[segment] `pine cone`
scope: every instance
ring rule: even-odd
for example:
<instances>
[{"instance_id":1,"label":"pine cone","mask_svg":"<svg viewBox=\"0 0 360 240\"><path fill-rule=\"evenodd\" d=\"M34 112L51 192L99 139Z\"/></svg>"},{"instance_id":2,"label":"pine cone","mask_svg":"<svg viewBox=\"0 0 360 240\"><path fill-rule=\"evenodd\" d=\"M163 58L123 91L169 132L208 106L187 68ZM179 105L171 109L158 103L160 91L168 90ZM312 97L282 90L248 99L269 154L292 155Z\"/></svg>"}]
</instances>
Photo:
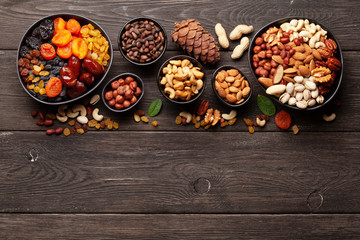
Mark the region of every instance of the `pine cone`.
<instances>
[{"instance_id":1,"label":"pine cone","mask_svg":"<svg viewBox=\"0 0 360 240\"><path fill-rule=\"evenodd\" d=\"M198 22L193 19L187 19L189 20L184 20L180 23L175 23L175 30L171 33L172 39L174 42L190 55L193 55L196 59L200 59L204 64L214 64L220 60L220 51L217 43L210 33L203 29L199 22Z\"/></svg>"}]
</instances>

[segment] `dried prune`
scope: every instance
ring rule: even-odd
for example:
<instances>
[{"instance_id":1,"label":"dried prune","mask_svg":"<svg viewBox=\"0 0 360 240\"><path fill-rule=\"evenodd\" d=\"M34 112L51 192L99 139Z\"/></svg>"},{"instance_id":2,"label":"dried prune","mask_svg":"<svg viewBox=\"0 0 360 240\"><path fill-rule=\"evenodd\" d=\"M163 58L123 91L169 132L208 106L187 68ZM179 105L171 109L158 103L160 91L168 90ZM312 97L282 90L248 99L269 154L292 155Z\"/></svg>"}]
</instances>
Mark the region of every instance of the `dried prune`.
<instances>
[{"instance_id":1,"label":"dried prune","mask_svg":"<svg viewBox=\"0 0 360 240\"><path fill-rule=\"evenodd\" d=\"M40 27L36 27L33 31L31 35L32 36L36 38L40 38L41 37L40 34Z\"/></svg>"},{"instance_id":2,"label":"dried prune","mask_svg":"<svg viewBox=\"0 0 360 240\"><path fill-rule=\"evenodd\" d=\"M21 46L20 51L20 56L24 58L27 53L29 53L30 50L29 47L28 47L24 45L25 46Z\"/></svg>"},{"instance_id":3,"label":"dried prune","mask_svg":"<svg viewBox=\"0 0 360 240\"><path fill-rule=\"evenodd\" d=\"M50 19L46 19L41 23L39 29L40 27L40 35L41 39L46 41L50 39L53 36L54 30L53 20L52 22Z\"/></svg>"},{"instance_id":4,"label":"dried prune","mask_svg":"<svg viewBox=\"0 0 360 240\"><path fill-rule=\"evenodd\" d=\"M33 49L35 49L40 50L42 43L43 42L39 39L35 37L31 36L30 36L26 38L26 44Z\"/></svg>"}]
</instances>

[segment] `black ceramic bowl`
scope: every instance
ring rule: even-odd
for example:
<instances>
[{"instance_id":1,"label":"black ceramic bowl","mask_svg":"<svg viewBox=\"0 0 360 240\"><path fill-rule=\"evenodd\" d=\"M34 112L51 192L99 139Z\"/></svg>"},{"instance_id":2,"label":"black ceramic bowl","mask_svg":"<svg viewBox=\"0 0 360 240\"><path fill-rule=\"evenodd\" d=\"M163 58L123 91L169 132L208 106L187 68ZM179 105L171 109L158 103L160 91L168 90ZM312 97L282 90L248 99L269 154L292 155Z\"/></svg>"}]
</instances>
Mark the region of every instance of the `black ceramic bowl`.
<instances>
[{"instance_id":1,"label":"black ceramic bowl","mask_svg":"<svg viewBox=\"0 0 360 240\"><path fill-rule=\"evenodd\" d=\"M199 61L192 57L184 55L178 55L170 58L163 63L160 68L156 79L159 89L163 96L168 100L173 103L180 104L187 104L192 102L199 98L204 91L206 86L206 74L203 67L200 63ZM204 72L204 75L202 79L203 81L203 86L199 93L193 96L192 96L190 100L186 101L179 99L172 99L164 92L165 86L160 84L161 79L164 75L162 71L169 63L172 60L185 60L183 59L188 59L195 67L199 67L202 72Z\"/></svg>"},{"instance_id":2,"label":"black ceramic bowl","mask_svg":"<svg viewBox=\"0 0 360 240\"><path fill-rule=\"evenodd\" d=\"M281 103L277 97L270 95L266 95L280 104L293 109L298 110L309 111L321 108L331 101L336 94L340 86L342 80L343 74L343 57L340 45L336 38L329 29L320 23L315 20L309 18L301 17L288 17L281 19L277 20L268 24L259 30L254 36L249 47L248 54L248 59L250 67L253 75L257 82L262 88L265 93L266 89L262 84L257 81L258 77L255 73L255 69L253 66L253 62L252 58L254 54L252 49L256 46L255 41L257 37L261 37L262 34L267 31L267 28L275 26L279 28L282 23L291 21L293 19L308 19L310 23L319 24L323 29L327 31L328 38L332 38L336 43L338 47L335 57L340 60L342 66L340 71L336 73L336 78L331 88L330 92L324 95L324 102L321 104L317 104L312 107L308 107L305 109L301 109L297 107L286 104Z\"/></svg>"},{"instance_id":3,"label":"black ceramic bowl","mask_svg":"<svg viewBox=\"0 0 360 240\"><path fill-rule=\"evenodd\" d=\"M212 87L215 94L220 101L224 104L230 107L234 107L233 108L242 106L246 104L248 102L252 95L252 87L250 82L244 74L237 68L229 65L224 65L226 66L222 66L217 69L216 70L213 74L212 79ZM247 98L242 102L238 104L233 104L226 101L221 97L215 87L215 80L217 73L223 70L231 70L229 69L234 69L238 70L240 74L246 78L243 79L246 79L248 81L250 89L250 92Z\"/></svg>"},{"instance_id":4,"label":"black ceramic bowl","mask_svg":"<svg viewBox=\"0 0 360 240\"><path fill-rule=\"evenodd\" d=\"M165 30L158 22L153 19L140 17L141 18L136 18L132 19L125 24L124 25L120 31L118 38L118 44L119 50L123 57L128 61L136 65L142 66L149 65L154 63L162 57L166 50L167 44L167 35ZM144 20L148 20L153 22L160 30L163 34L164 38L164 42L163 49L158 57L150 61L146 62L139 62L131 59L127 56L126 52L122 49L123 45L122 42L121 37L125 32L126 31L125 28L128 24L138 21L146 21Z\"/></svg>"},{"instance_id":5,"label":"black ceramic bowl","mask_svg":"<svg viewBox=\"0 0 360 240\"><path fill-rule=\"evenodd\" d=\"M123 73L119 75L118 75L110 80L104 87L102 91L101 97L104 104L107 108L115 112L125 112L131 109L138 104L141 100L144 94L144 84L141 78L138 76L132 73ZM141 95L137 98L137 101L133 104L126 108L118 109L115 108L110 106L105 98L105 93L110 90L112 90L111 84L112 82L121 78L125 79L125 78L129 76L132 77L137 82L138 86L139 87L140 87L142 91Z\"/></svg>"},{"instance_id":6,"label":"black ceramic bowl","mask_svg":"<svg viewBox=\"0 0 360 240\"><path fill-rule=\"evenodd\" d=\"M57 105L70 103L82 98L86 96L95 90L101 83L105 78L109 71L112 64L113 58L113 50L110 38L109 37L101 26L92 20L88 18L82 16L71 14L61 13L63 14L57 14L48 16L41 19L36 22L27 30L25 34L22 38L19 45L17 54L16 69L19 81L24 89L31 97L40 102L49 105ZM76 19L82 26L91 23L96 29L100 30L101 33L106 39L109 43L109 51L110 59L108 60L108 64L105 70L105 72L101 79L96 80L96 81L92 86L88 88L86 92L80 96L75 98L70 98L64 99L60 101L56 101L56 98L51 99L51 98L40 99L37 95L33 95L27 88L25 83L21 78L18 68L18 60L20 57L20 50L21 46L26 45L26 37L30 35L34 29L40 25L40 23L46 19L54 20L59 17L62 17L66 21L72 18Z\"/></svg>"}]
</instances>

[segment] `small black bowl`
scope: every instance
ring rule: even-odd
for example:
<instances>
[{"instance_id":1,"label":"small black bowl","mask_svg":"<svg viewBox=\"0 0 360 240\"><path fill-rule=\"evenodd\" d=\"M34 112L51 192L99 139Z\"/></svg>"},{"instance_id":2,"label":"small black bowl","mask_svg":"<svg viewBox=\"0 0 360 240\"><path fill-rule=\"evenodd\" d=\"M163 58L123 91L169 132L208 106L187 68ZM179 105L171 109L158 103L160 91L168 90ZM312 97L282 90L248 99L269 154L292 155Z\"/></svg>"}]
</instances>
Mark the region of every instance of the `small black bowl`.
<instances>
[{"instance_id":1,"label":"small black bowl","mask_svg":"<svg viewBox=\"0 0 360 240\"><path fill-rule=\"evenodd\" d=\"M144 84L142 79L138 76L132 73L122 73L111 79L104 87L102 91L101 97L103 102L106 107L112 111L120 113L121 112L125 112L131 109L139 103L142 98L144 94ZM110 90L112 90L111 84L112 82L121 78L125 79L127 76L133 77L136 82L137 82L139 88L140 87L142 91L142 92L135 103L126 108L120 109L115 109L115 108L110 106L105 98L105 93Z\"/></svg>"},{"instance_id":2,"label":"small black bowl","mask_svg":"<svg viewBox=\"0 0 360 240\"><path fill-rule=\"evenodd\" d=\"M167 35L165 30L158 22L153 19L149 18L139 17L141 18L136 18L132 19L125 24L124 25L120 31L117 42L118 44L119 50L123 57L128 61L136 65L142 66L149 65L154 63L162 57L166 50L167 44ZM164 42L163 49L159 56L156 58L148 62L143 62L145 63L135 61L129 58L126 54L122 48L122 44L121 37L124 32L125 32L125 27L129 24L138 21L146 21L144 20L152 21L160 30L163 34L164 38Z\"/></svg>"},{"instance_id":3,"label":"small black bowl","mask_svg":"<svg viewBox=\"0 0 360 240\"><path fill-rule=\"evenodd\" d=\"M204 92L206 85L206 74L203 67L200 63L199 61L192 57L184 55L178 55L170 58L163 63L160 68L158 72L156 80L160 91L164 97L168 100L173 103L180 104L187 104L191 103L200 97L200 95ZM197 95L193 96L192 97L189 101L185 101L180 99L179 100L175 99L172 99L164 92L165 86L160 84L160 79L164 76L163 71L162 73L163 68L167 66L171 60L185 60L183 59L188 59L195 67L199 67L200 69L204 74L203 79L202 77L203 82L203 86L202 88Z\"/></svg>"},{"instance_id":4,"label":"small black bowl","mask_svg":"<svg viewBox=\"0 0 360 240\"><path fill-rule=\"evenodd\" d=\"M19 45L17 54L16 67L16 71L20 82L25 91L34 99L39 102L49 105L58 105L70 103L82 98L88 95L92 92L102 83L109 71L113 61L113 50L110 38L101 26L92 20L88 18L78 15L72 14L63 13L57 14L47 16L39 20L30 26L22 38ZM110 58L108 62L108 65L104 74L101 79L97 80L95 84L88 88L86 92L80 96L72 99L67 99L62 101L58 101L42 100L35 96L27 89L26 85L21 78L18 68L18 60L20 57L20 52L21 46L25 45L26 37L31 34L34 29L39 26L41 22L47 19L53 20L61 16L66 21L72 18L76 19L81 25L85 25L91 23L96 29L100 30L101 33L106 39L109 43L109 52Z\"/></svg>"},{"instance_id":5,"label":"small black bowl","mask_svg":"<svg viewBox=\"0 0 360 240\"><path fill-rule=\"evenodd\" d=\"M335 80L331 88L330 92L324 95L325 101L321 104L317 104L312 107L308 107L305 109L301 109L297 107L286 104L281 103L277 97L270 95L266 95L280 104L292 109L304 111L309 111L318 109L324 106L332 100L336 94L340 86L342 80L344 64L343 63L343 57L340 45L336 38L329 29L317 21L306 17L287 17L272 22L266 25L262 28L256 33L251 41L248 52L248 60L252 74L265 93L266 89L262 84L257 81L258 77L255 73L255 69L253 65L253 61L252 58L254 54L252 49L256 46L255 41L257 37L261 37L262 34L267 31L268 28L274 26L279 27L282 23L291 21L293 19L308 19L310 23L319 24L323 29L327 31L327 36L333 39L336 43L338 48L336 53L334 56L340 60L342 66L340 72L338 72Z\"/></svg>"},{"instance_id":6,"label":"small black bowl","mask_svg":"<svg viewBox=\"0 0 360 240\"><path fill-rule=\"evenodd\" d=\"M224 65L215 70L214 74L213 72L212 83L212 87L215 94L220 101L224 104L230 107L234 107L232 108L243 106L248 102L252 95L252 89L250 81L246 78L246 77L238 68L228 65ZM239 104L233 104L226 101L221 97L215 87L215 79L217 74L222 70L231 70L229 69L234 69L238 70L241 75L245 77L243 78L248 81L250 89L250 91L249 95L244 101Z\"/></svg>"}]
</instances>

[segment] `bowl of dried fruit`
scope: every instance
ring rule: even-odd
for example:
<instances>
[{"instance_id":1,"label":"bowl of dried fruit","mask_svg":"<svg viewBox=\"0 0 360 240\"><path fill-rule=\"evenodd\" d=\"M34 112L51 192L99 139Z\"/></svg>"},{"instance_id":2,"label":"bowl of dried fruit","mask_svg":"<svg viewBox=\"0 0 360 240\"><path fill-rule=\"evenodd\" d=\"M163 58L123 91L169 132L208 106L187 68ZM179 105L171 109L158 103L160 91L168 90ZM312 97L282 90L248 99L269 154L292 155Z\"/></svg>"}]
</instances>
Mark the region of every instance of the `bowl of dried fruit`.
<instances>
[{"instance_id":1,"label":"bowl of dried fruit","mask_svg":"<svg viewBox=\"0 0 360 240\"><path fill-rule=\"evenodd\" d=\"M144 83L140 77L132 73L124 73L115 77L108 82L104 87L102 91L102 99L106 107L115 112L124 112L129 110L135 106L142 98L144 94Z\"/></svg>"},{"instance_id":2,"label":"bowl of dried fruit","mask_svg":"<svg viewBox=\"0 0 360 240\"><path fill-rule=\"evenodd\" d=\"M179 104L187 104L192 102L199 98L204 91L206 83L205 76L205 72L203 66L194 58L189 56L183 55L178 55L171 58L164 62L160 68L157 77L157 81L159 89L163 96L171 102Z\"/></svg>"},{"instance_id":3,"label":"bowl of dried fruit","mask_svg":"<svg viewBox=\"0 0 360 240\"><path fill-rule=\"evenodd\" d=\"M227 65L220 67L214 72L212 80L212 87L215 94L222 103L230 107L238 107L242 106L246 104L250 98L252 94L252 89L250 83L246 78L244 74L238 69L232 66Z\"/></svg>"},{"instance_id":4,"label":"bowl of dried fruit","mask_svg":"<svg viewBox=\"0 0 360 240\"><path fill-rule=\"evenodd\" d=\"M162 26L158 22L153 19L149 18L143 18L141 17L132 19L125 24L120 31L118 38L118 45L120 52L125 59L130 62L136 65L149 65L155 63L159 59L160 59L165 52L167 44L167 37L166 32Z\"/></svg>"},{"instance_id":5,"label":"bowl of dried fruit","mask_svg":"<svg viewBox=\"0 0 360 240\"><path fill-rule=\"evenodd\" d=\"M111 66L113 58L113 51L110 39L104 30L96 23L88 18L72 14L55 14L43 18L34 23L26 32L19 45L17 56L17 71L20 82L26 92L33 98L42 103L50 105L58 105L73 102L89 94L98 87L105 78Z\"/></svg>"},{"instance_id":6,"label":"bowl of dried fruit","mask_svg":"<svg viewBox=\"0 0 360 240\"><path fill-rule=\"evenodd\" d=\"M314 20L295 17L291 17L275 21L265 26L256 33L250 44L248 56L251 69L254 76L267 94L276 101L290 108L300 110L313 110L318 109L330 102L337 92L341 84L343 72L343 58L339 43L335 37L326 27Z\"/></svg>"}]
</instances>

